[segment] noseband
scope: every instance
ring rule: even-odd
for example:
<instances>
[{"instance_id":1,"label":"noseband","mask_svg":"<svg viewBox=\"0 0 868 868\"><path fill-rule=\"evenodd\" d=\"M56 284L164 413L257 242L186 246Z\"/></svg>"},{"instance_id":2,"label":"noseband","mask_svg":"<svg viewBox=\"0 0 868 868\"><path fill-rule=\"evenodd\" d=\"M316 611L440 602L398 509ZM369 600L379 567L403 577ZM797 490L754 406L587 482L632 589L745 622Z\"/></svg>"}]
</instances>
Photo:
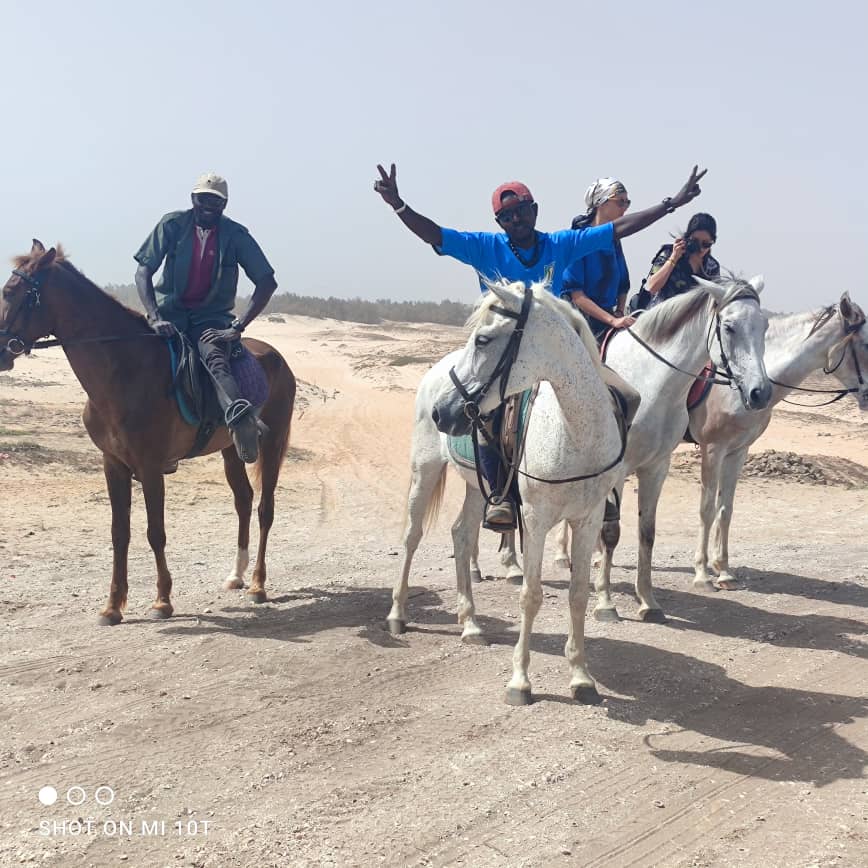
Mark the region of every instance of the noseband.
<instances>
[{"instance_id":1,"label":"noseband","mask_svg":"<svg viewBox=\"0 0 868 868\"><path fill-rule=\"evenodd\" d=\"M7 338L5 349L11 356L19 356L30 352L33 347L32 343L27 342L14 331L13 327L17 320L21 318L20 332L25 328L34 310L39 307L41 300L40 292L41 282L35 277L19 269L13 269L12 274L18 277L28 285L24 298L12 317L8 320L6 329L0 329L0 338Z\"/></svg>"}]
</instances>

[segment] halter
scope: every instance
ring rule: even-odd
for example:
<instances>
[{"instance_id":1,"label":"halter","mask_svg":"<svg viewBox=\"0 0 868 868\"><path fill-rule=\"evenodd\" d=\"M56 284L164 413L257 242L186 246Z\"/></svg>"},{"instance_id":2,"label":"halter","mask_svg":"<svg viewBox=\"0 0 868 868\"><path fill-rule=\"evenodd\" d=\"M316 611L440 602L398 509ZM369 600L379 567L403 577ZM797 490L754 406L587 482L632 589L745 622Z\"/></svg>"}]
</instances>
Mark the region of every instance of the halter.
<instances>
[{"instance_id":1,"label":"halter","mask_svg":"<svg viewBox=\"0 0 868 868\"><path fill-rule=\"evenodd\" d=\"M715 315L709 326L706 342L707 348L710 356L712 340L712 325L719 348L724 380L715 375L709 376L698 375L694 372L684 370L670 362L636 334L629 326L625 330L630 336L654 357L671 369L686 375L693 379L718 385L727 385L733 388L739 388L732 370L722 340L720 315L728 305L738 300L747 299L753 299L759 303L759 295L751 286L746 285L739 288L737 292L715 309Z\"/></svg>"}]
</instances>

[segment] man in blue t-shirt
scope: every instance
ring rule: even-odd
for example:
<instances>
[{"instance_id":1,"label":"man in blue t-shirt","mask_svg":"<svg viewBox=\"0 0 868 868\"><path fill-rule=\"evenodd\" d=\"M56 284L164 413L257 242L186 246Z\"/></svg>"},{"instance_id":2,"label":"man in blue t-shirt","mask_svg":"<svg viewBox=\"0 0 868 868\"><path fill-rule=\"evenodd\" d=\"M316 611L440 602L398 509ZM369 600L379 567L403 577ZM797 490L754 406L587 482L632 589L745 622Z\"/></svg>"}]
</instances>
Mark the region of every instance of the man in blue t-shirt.
<instances>
[{"instance_id":1,"label":"man in blue t-shirt","mask_svg":"<svg viewBox=\"0 0 868 868\"><path fill-rule=\"evenodd\" d=\"M546 280L555 297L560 297L564 272L575 260L597 251L614 252L615 240L634 234L696 198L701 192L698 182L707 172L694 167L687 181L675 196L664 198L661 203L596 227L546 233L536 230L538 206L526 185L519 182L509 182L497 187L492 196L492 206L496 221L504 232L498 233L461 232L442 227L409 207L400 197L396 180L396 167L393 163L388 174L381 164L377 166L380 176L373 187L414 234L433 247L438 254L450 256L473 267L480 276L492 280L501 278L528 283ZM485 524L494 528L510 529L515 523L514 507L506 498L497 504L498 496L486 513ZM483 471L496 496L498 462L496 455L482 454Z\"/></svg>"}]
</instances>

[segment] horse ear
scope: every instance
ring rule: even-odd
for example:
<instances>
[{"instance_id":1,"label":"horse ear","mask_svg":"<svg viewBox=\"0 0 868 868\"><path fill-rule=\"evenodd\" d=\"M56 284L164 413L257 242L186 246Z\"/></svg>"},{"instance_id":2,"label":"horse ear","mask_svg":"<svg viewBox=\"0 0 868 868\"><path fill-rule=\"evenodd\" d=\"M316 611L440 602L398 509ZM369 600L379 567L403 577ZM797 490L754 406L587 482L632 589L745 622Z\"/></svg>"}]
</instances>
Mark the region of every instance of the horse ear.
<instances>
[{"instance_id":1,"label":"horse ear","mask_svg":"<svg viewBox=\"0 0 868 868\"><path fill-rule=\"evenodd\" d=\"M32 242L31 257L35 256L40 255L45 252L45 248L41 241L33 237Z\"/></svg>"},{"instance_id":2,"label":"horse ear","mask_svg":"<svg viewBox=\"0 0 868 868\"><path fill-rule=\"evenodd\" d=\"M718 302L722 301L725 293L723 286L719 284L694 275L694 280L698 285L700 287L710 292Z\"/></svg>"},{"instance_id":3,"label":"horse ear","mask_svg":"<svg viewBox=\"0 0 868 868\"><path fill-rule=\"evenodd\" d=\"M847 322L852 321L854 311L851 300L849 296L849 292L845 291L842 295L839 302L839 311L843 319Z\"/></svg>"},{"instance_id":4,"label":"horse ear","mask_svg":"<svg viewBox=\"0 0 868 868\"><path fill-rule=\"evenodd\" d=\"M35 270L40 270L45 268L52 264L56 256L56 249L52 246L48 251L44 251L40 257Z\"/></svg>"},{"instance_id":5,"label":"horse ear","mask_svg":"<svg viewBox=\"0 0 868 868\"><path fill-rule=\"evenodd\" d=\"M758 295L761 293L764 287L764 275L757 275L748 281L749 285L753 288Z\"/></svg>"},{"instance_id":6,"label":"horse ear","mask_svg":"<svg viewBox=\"0 0 868 868\"><path fill-rule=\"evenodd\" d=\"M510 299L507 290L508 283L507 285L504 281L494 281L482 275L480 275L481 280L488 290L498 297L501 301L506 302Z\"/></svg>"}]
</instances>

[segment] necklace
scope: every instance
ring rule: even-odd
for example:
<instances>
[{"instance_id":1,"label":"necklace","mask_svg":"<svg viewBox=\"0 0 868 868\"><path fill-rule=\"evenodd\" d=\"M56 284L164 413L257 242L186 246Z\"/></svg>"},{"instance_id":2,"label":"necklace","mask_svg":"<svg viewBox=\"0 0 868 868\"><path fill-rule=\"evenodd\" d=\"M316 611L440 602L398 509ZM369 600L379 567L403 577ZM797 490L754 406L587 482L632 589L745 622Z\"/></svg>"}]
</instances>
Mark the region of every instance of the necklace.
<instances>
[{"instance_id":1,"label":"necklace","mask_svg":"<svg viewBox=\"0 0 868 868\"><path fill-rule=\"evenodd\" d=\"M507 238L508 246L523 267L528 268L533 268L538 262L542 252L542 247L540 240L539 233L535 232L535 241L533 250L529 259L524 259L519 249L510 238Z\"/></svg>"}]
</instances>

